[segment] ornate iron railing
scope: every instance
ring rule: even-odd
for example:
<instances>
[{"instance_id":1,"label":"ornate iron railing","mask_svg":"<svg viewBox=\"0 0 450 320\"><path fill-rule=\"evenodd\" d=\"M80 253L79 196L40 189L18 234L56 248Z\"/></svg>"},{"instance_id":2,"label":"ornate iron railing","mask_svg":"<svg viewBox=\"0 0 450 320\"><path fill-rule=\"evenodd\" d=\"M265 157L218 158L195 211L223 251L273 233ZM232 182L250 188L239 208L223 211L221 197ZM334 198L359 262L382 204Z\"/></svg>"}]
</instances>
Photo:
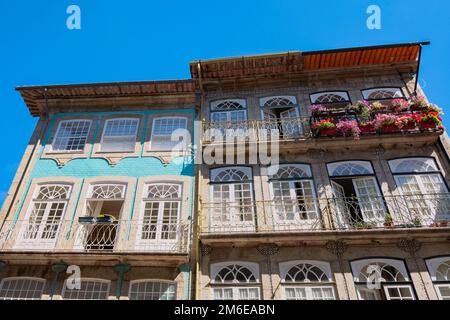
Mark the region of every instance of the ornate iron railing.
<instances>
[{"instance_id":1,"label":"ornate iron railing","mask_svg":"<svg viewBox=\"0 0 450 320\"><path fill-rule=\"evenodd\" d=\"M188 243L189 227L188 223L176 224L169 224L164 221L151 221L146 220L138 221L117 221L110 223L81 223L74 221L58 221L54 222L42 221L26 221L22 220L14 221L6 220L0 228L0 251L41 251L64 252L131 252L154 253L187 253Z\"/></svg>"},{"instance_id":2,"label":"ornate iron railing","mask_svg":"<svg viewBox=\"0 0 450 320\"><path fill-rule=\"evenodd\" d=\"M277 200L251 203L202 203L200 233L242 233L265 232L294 232L330 230L358 230L383 229L434 227L450 227L450 194L434 194L432 195L389 196L383 197L379 196L344 198L301 198L293 200Z\"/></svg>"},{"instance_id":3,"label":"ornate iron railing","mask_svg":"<svg viewBox=\"0 0 450 320\"><path fill-rule=\"evenodd\" d=\"M266 141L274 139L277 140L287 140L305 138L311 135L310 124L310 117L298 117L294 118L274 119L252 120L228 121L203 121L203 142L208 143L245 141Z\"/></svg>"}]
</instances>

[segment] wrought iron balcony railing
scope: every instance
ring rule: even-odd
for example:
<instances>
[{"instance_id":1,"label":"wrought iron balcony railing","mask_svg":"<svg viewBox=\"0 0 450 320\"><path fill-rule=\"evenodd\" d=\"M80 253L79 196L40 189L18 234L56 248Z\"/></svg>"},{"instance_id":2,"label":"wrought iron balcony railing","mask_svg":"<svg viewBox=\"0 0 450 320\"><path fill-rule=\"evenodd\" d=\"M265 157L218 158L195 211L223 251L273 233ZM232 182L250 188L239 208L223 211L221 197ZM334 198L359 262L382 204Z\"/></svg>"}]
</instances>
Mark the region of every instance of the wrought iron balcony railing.
<instances>
[{"instance_id":1,"label":"wrought iron balcony railing","mask_svg":"<svg viewBox=\"0 0 450 320\"><path fill-rule=\"evenodd\" d=\"M327 230L358 230L408 228L433 227L450 227L450 194L435 194L429 195L392 196L378 197L373 196L349 198L300 198L293 200L278 200L250 203L208 203L202 204L201 221L200 229L201 233L229 234L235 233L274 232L303 232Z\"/></svg>"},{"instance_id":2,"label":"wrought iron balcony railing","mask_svg":"<svg viewBox=\"0 0 450 320\"><path fill-rule=\"evenodd\" d=\"M111 253L120 252L165 253L187 253L189 226L188 224L167 223L166 221L151 221L147 220L137 221L118 221L110 223L90 223L86 224L73 221L60 221L52 222L41 219L33 221L5 221L0 230L0 251L41 251L64 252L107 252Z\"/></svg>"},{"instance_id":3,"label":"wrought iron balcony railing","mask_svg":"<svg viewBox=\"0 0 450 320\"><path fill-rule=\"evenodd\" d=\"M229 141L233 143L236 141L266 141L274 139L281 140L286 140L306 138L311 135L310 124L310 117L295 117L297 118L274 119L252 120L230 121L217 121L203 122L203 143L210 143L219 142L221 143Z\"/></svg>"}]
</instances>

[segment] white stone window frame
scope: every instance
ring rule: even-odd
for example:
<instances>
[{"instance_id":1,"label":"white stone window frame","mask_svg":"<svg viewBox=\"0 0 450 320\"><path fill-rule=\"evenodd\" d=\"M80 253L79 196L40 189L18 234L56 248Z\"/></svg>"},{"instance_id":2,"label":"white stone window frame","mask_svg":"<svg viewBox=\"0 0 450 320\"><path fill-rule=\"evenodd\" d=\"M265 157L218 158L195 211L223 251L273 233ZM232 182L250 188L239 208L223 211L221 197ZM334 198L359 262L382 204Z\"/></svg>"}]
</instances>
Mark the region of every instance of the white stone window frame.
<instances>
[{"instance_id":1,"label":"white stone window frame","mask_svg":"<svg viewBox=\"0 0 450 320\"><path fill-rule=\"evenodd\" d=\"M335 177L356 176L368 176L375 175L374 169L372 165L371 161L357 160L349 160L347 161L343 161L328 163L327 166L328 173L330 177ZM360 167L364 170L366 171L363 172L357 172L351 173L347 175L337 174L336 171L341 165L352 165L356 167Z\"/></svg>"},{"instance_id":2,"label":"white stone window frame","mask_svg":"<svg viewBox=\"0 0 450 320\"><path fill-rule=\"evenodd\" d=\"M450 296L443 296L441 290L443 288L450 290L450 270L446 280L437 280L437 271L442 264L446 263L450 263L450 256L445 256L441 257L426 259L426 263L428 271L432 281L435 288L436 293L440 301L441 300L450 300Z\"/></svg>"},{"instance_id":3,"label":"white stone window frame","mask_svg":"<svg viewBox=\"0 0 450 320\"><path fill-rule=\"evenodd\" d=\"M149 147L149 151L154 152L172 152L170 151L181 152L186 151L190 142L191 141L187 141L189 134L187 131L188 129L188 117L182 116L161 116L153 118L152 123L152 128L150 138ZM181 120L182 124L184 121L184 127L177 128L169 134L154 134L157 129L157 121L169 120L170 119L177 120ZM182 141L173 141L171 140L173 133L178 130L185 130L185 134ZM155 144L154 140L156 136L160 138L165 137L166 140L164 141L165 145L164 148L160 147L155 149ZM180 150L179 145L182 144L182 148ZM177 149L173 148L177 147Z\"/></svg>"},{"instance_id":4,"label":"white stone window frame","mask_svg":"<svg viewBox=\"0 0 450 320\"><path fill-rule=\"evenodd\" d=\"M267 168L267 174L269 178L270 179L274 179L278 180L283 179L295 179L293 180L302 179L312 179L313 177L311 166L312 165L306 164L293 163L291 164L284 164L274 165ZM290 167L295 168L300 170L304 172L304 174L305 175L286 178L282 178L281 176L277 176L280 172L282 170Z\"/></svg>"},{"instance_id":5,"label":"white stone window frame","mask_svg":"<svg viewBox=\"0 0 450 320\"><path fill-rule=\"evenodd\" d=\"M66 213L71 196L73 185L66 183L42 183L36 185L30 203L28 207L22 224L20 228L20 233L14 248L21 250L28 249L34 249L39 250L48 249L50 250L55 248ZM60 187L67 188L67 197L63 199L39 199L38 196L41 192L41 188L47 188L49 187ZM48 220L53 203L63 204L62 214L57 221L53 221L49 224ZM36 204L45 204L44 212L38 224L35 224L29 221ZM48 228L47 230L44 229L50 225L51 227L50 232L54 232L56 236L48 238L49 237L44 236L44 232L49 232ZM24 237L30 233L37 233L33 238L27 239L29 238Z\"/></svg>"},{"instance_id":6,"label":"white stone window frame","mask_svg":"<svg viewBox=\"0 0 450 320\"><path fill-rule=\"evenodd\" d=\"M58 126L54 137L50 146L50 152L57 153L82 153L86 150L86 146L89 142L88 139L89 139L93 121L89 119L71 119L67 120L63 120L58 123ZM89 123L89 126L86 134L84 138L84 144L82 149L72 150L55 149L54 146L57 140L62 138L58 136L61 134L61 128L63 124L69 123L71 122L85 122Z\"/></svg>"},{"instance_id":7,"label":"white stone window frame","mask_svg":"<svg viewBox=\"0 0 450 320\"><path fill-rule=\"evenodd\" d=\"M340 91L336 90L338 91L328 91L318 92L310 94L310 100L312 104L324 104L343 103L351 103L350 97L348 92L346 91ZM340 97L344 100L343 101L325 102L318 102L318 99L325 95L335 95Z\"/></svg>"},{"instance_id":8,"label":"white stone window frame","mask_svg":"<svg viewBox=\"0 0 450 320\"><path fill-rule=\"evenodd\" d=\"M42 296L43 296L46 284L46 279L35 277L7 277L9 278L5 278L1 279L0 284L0 300L42 300ZM39 290L32 290L35 291L41 291L40 298L22 298L18 299L2 297L1 296L6 293L5 284L5 283L12 282L15 281L30 281L41 284L41 289ZM22 286L19 291L23 291L23 286ZM17 287L13 290L17 292ZM17 283L16 283L16 287L19 284ZM30 291L31 290L26 290L26 292Z\"/></svg>"},{"instance_id":9,"label":"white stone window frame","mask_svg":"<svg viewBox=\"0 0 450 320\"><path fill-rule=\"evenodd\" d=\"M83 282L93 282L101 284L105 284L107 285L107 289L96 294L106 294L106 297L103 299L80 299L83 300L89 300L93 301L100 300L108 300L110 295L111 285L111 280L109 280L98 278L81 278L80 281ZM78 290L77 289L69 290L67 287L67 282L70 280L68 279L64 282L61 294L61 299L64 300L81 300L76 298L68 299L64 298L66 291L69 291L78 292L82 289ZM87 294L88 292L83 290L83 294Z\"/></svg>"},{"instance_id":10,"label":"white stone window frame","mask_svg":"<svg viewBox=\"0 0 450 320\"><path fill-rule=\"evenodd\" d=\"M140 122L140 118L125 117L121 118L117 118L107 119L104 126L100 144L100 152L109 153L132 152L134 152L137 139L137 135L139 131ZM117 121L131 121L135 122L135 129L134 134L126 135L113 135L107 136L106 133L109 124ZM105 139L107 140L110 139L111 141L107 143L129 143L134 145L128 149L115 149L117 150L104 149ZM125 138L130 140L124 142L116 141L122 139L126 139Z\"/></svg>"},{"instance_id":11,"label":"white stone window frame","mask_svg":"<svg viewBox=\"0 0 450 320\"><path fill-rule=\"evenodd\" d=\"M128 300L132 300L131 297L133 291L132 290L133 285L139 284L142 283L146 283L146 284L150 283L159 285L159 286L167 284L169 288L169 286L174 286L173 299L164 299L168 301L173 300L171 301L177 300L177 291L178 287L176 282L174 281L159 279L137 279L139 280L134 280L130 281L129 285L128 294ZM143 294L152 294L152 292L151 291L147 291ZM160 294L163 292L157 292ZM157 300L159 300L163 300L159 299Z\"/></svg>"},{"instance_id":12,"label":"white stone window frame","mask_svg":"<svg viewBox=\"0 0 450 320\"><path fill-rule=\"evenodd\" d=\"M402 88L400 87L379 87L375 88L370 88L362 90L361 89L361 93L362 95L364 100L371 101L382 100L405 99L406 99L405 95ZM391 92L395 95L391 98L379 98L369 99L370 95L379 91L386 91Z\"/></svg>"}]
</instances>

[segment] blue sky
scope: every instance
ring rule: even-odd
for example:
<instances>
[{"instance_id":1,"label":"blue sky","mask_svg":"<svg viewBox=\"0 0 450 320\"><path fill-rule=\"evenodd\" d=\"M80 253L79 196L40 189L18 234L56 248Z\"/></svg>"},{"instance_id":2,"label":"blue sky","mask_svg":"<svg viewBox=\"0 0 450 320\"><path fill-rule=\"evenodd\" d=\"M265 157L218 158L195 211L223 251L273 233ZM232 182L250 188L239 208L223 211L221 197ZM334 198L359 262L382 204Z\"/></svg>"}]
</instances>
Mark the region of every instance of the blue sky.
<instances>
[{"instance_id":1,"label":"blue sky","mask_svg":"<svg viewBox=\"0 0 450 320\"><path fill-rule=\"evenodd\" d=\"M445 109L450 102L446 75L450 70L450 27L450 2L446 0L341 0L304 1L298 0L252 0L190 1L134 0L122 1L100 0L38 0L0 0L0 106L2 110L0 125L3 136L0 164L0 203L2 203L36 122L29 114L15 87L21 85L31 85L189 78L188 62L192 60L296 50L300 51L430 40L433 44L424 50L420 82L431 100ZM366 8L372 4L379 5L382 13L382 30L369 30L366 26ZM71 3L81 7L82 30L68 30L66 26L66 9Z\"/></svg>"}]
</instances>

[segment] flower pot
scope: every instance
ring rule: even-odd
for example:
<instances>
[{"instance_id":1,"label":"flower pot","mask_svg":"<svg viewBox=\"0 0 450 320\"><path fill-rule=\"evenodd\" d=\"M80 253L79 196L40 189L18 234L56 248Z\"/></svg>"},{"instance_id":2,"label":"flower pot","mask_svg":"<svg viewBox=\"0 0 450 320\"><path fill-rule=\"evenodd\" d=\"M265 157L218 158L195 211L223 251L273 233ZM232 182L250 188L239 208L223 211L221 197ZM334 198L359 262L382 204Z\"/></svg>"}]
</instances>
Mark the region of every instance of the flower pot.
<instances>
[{"instance_id":1,"label":"flower pot","mask_svg":"<svg viewBox=\"0 0 450 320\"><path fill-rule=\"evenodd\" d=\"M420 122L420 129L423 130L435 129L437 126L436 122L432 121L427 121L423 122Z\"/></svg>"},{"instance_id":2,"label":"flower pot","mask_svg":"<svg viewBox=\"0 0 450 320\"><path fill-rule=\"evenodd\" d=\"M361 131L362 134L366 134L375 133L375 131L376 131L374 126L370 124L368 125L360 125L359 127Z\"/></svg>"},{"instance_id":3,"label":"flower pot","mask_svg":"<svg viewBox=\"0 0 450 320\"><path fill-rule=\"evenodd\" d=\"M78 222L81 224L94 224L96 222L96 218L95 217L87 216L83 216L85 217L80 217L78 218Z\"/></svg>"},{"instance_id":4,"label":"flower pot","mask_svg":"<svg viewBox=\"0 0 450 320\"><path fill-rule=\"evenodd\" d=\"M96 219L96 223L99 224L110 224L114 222L114 218L110 216L106 216L104 217L97 217Z\"/></svg>"},{"instance_id":5,"label":"flower pot","mask_svg":"<svg viewBox=\"0 0 450 320\"><path fill-rule=\"evenodd\" d=\"M381 133L393 133L398 132L401 130L394 124L390 124L392 125L387 125L383 126L380 130Z\"/></svg>"},{"instance_id":6,"label":"flower pot","mask_svg":"<svg viewBox=\"0 0 450 320\"><path fill-rule=\"evenodd\" d=\"M328 136L335 136L337 135L337 131L336 127L332 128L329 128L320 130L319 135L323 137Z\"/></svg>"},{"instance_id":7,"label":"flower pot","mask_svg":"<svg viewBox=\"0 0 450 320\"><path fill-rule=\"evenodd\" d=\"M409 123L405 126L403 126L402 131L411 131L416 129L416 123L412 122L413 123Z\"/></svg>"}]
</instances>

